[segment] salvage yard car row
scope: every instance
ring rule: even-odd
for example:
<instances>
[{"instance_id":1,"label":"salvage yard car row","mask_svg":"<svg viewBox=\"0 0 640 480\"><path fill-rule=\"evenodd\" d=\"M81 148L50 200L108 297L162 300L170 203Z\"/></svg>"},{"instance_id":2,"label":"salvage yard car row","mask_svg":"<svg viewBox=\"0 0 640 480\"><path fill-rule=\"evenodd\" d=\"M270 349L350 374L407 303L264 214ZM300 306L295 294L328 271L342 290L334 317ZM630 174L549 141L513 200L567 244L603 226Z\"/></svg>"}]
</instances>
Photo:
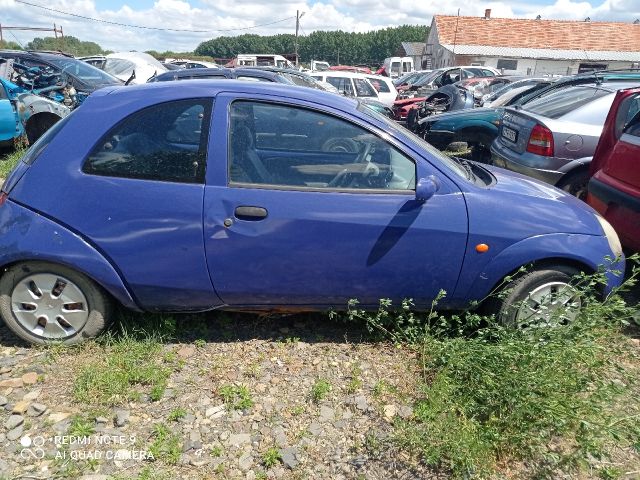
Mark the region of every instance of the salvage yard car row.
<instances>
[{"instance_id":1,"label":"salvage yard car row","mask_svg":"<svg viewBox=\"0 0 640 480\"><path fill-rule=\"evenodd\" d=\"M387 78L337 71L307 74L289 69L236 67L155 72L143 85L116 85L98 89L34 143L5 182L0 195L0 316L17 335L33 344L54 341L76 343L99 334L111 320L117 304L138 311L201 311L210 309L301 311L344 309L353 298L364 308L377 308L380 297L398 302L411 297L417 309L428 309L441 290L448 292L438 305L444 309L482 308L506 325L529 327L572 320L582 303L571 284L572 275L604 269L608 283L602 290L605 295L622 282L624 257L618 235L610 223L579 199L546 183L493 166L445 155L423 140L424 132L413 133L378 111L393 115L386 105L370 102L378 96L372 81L391 89ZM435 75L453 95L462 94L474 104L492 92L478 89L512 82L489 71L483 80L454 85L452 68ZM619 143L615 131L610 142L623 153L634 144L636 105L614 95L624 112ZM608 192L626 178L608 158L601 161L600 192ZM485 297L495 289L507 288L508 294L487 303ZM333 84L332 78L348 79L352 90ZM377 95L358 99L359 89ZM541 136L538 149L550 148ZM515 143L527 134L516 130ZM613 196L598 196L605 205ZM529 270L512 278L525 265Z\"/></svg>"}]
</instances>

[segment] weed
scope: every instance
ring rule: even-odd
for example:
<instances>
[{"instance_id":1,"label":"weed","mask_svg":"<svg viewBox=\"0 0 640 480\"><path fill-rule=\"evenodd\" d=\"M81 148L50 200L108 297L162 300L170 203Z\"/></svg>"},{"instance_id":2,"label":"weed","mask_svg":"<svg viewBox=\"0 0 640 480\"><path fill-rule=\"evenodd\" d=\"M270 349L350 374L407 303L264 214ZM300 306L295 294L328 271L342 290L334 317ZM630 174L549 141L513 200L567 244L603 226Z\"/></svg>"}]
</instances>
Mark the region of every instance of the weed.
<instances>
[{"instance_id":1,"label":"weed","mask_svg":"<svg viewBox=\"0 0 640 480\"><path fill-rule=\"evenodd\" d=\"M254 402L248 389L246 386L228 385L220 387L219 394L229 410L243 410L253 407Z\"/></svg>"},{"instance_id":2,"label":"weed","mask_svg":"<svg viewBox=\"0 0 640 480\"><path fill-rule=\"evenodd\" d=\"M129 400L134 400L140 397L140 390L147 390L152 400L157 401L162 397L170 374L172 365L168 365L162 360L160 343L154 338L139 339L126 335L120 338L111 339L103 346L99 346L103 351L82 367L74 382L73 392L76 401L83 403L105 405L117 405Z\"/></svg>"},{"instance_id":3,"label":"weed","mask_svg":"<svg viewBox=\"0 0 640 480\"><path fill-rule=\"evenodd\" d=\"M267 473L263 471L258 471L255 476L255 480L266 480L268 477Z\"/></svg>"},{"instance_id":4,"label":"weed","mask_svg":"<svg viewBox=\"0 0 640 480\"><path fill-rule=\"evenodd\" d=\"M75 415L77 416L72 417L67 433L71 437L88 437L95 433L94 423L89 418L79 415Z\"/></svg>"},{"instance_id":5,"label":"weed","mask_svg":"<svg viewBox=\"0 0 640 480\"><path fill-rule=\"evenodd\" d=\"M522 461L529 465L535 477L559 478L566 471L576 470L604 458L617 449L633 447L640 435L640 426L637 421L640 410L636 395L625 386L633 383L632 356L619 332L620 327L637 315L638 307L629 308L617 294L600 301L595 293L602 281L602 276L598 274L575 278L574 288L583 300L583 305L575 320L538 328L515 329L497 325L494 319L481 316L473 312L445 317L432 310L422 315L413 312L412 302L408 299L395 310L389 300L381 300L379 311L370 313L357 309L357 302L350 302L349 319L365 320L370 330L418 353L423 373L414 404L414 418L406 420L396 419L394 441L402 448L420 455L427 465L451 472L455 478L486 478L494 475L499 464ZM616 478L617 469L600 467L597 474L602 478ZM365 448L375 450L379 447L373 437L365 437ZM374 395L381 395L388 389L385 383L379 382L374 388ZM634 283L639 273L635 267L628 285Z\"/></svg>"},{"instance_id":6,"label":"weed","mask_svg":"<svg viewBox=\"0 0 640 480\"><path fill-rule=\"evenodd\" d=\"M331 390L331 385L327 380L323 379L317 379L313 385L311 389L311 398L313 402L318 403L323 400L326 396Z\"/></svg>"},{"instance_id":7,"label":"weed","mask_svg":"<svg viewBox=\"0 0 640 480\"><path fill-rule=\"evenodd\" d=\"M224 451L222 447L223 446L217 445L213 447L212 447L210 452L210 456L215 457L221 457L224 452Z\"/></svg>"},{"instance_id":8,"label":"weed","mask_svg":"<svg viewBox=\"0 0 640 480\"><path fill-rule=\"evenodd\" d=\"M362 381L360 377L362 373L362 371L359 365L354 365L351 371L351 377L349 382L347 385L347 392L351 394L357 392L362 386Z\"/></svg>"},{"instance_id":9,"label":"weed","mask_svg":"<svg viewBox=\"0 0 640 480\"><path fill-rule=\"evenodd\" d=\"M270 447L262 456L262 461L263 465L267 468L271 468L279 463L281 459L281 455L277 447Z\"/></svg>"},{"instance_id":10,"label":"weed","mask_svg":"<svg viewBox=\"0 0 640 480\"><path fill-rule=\"evenodd\" d=\"M171 431L168 427L163 424L155 424L152 435L153 441L148 450L156 460L162 461L170 465L176 465L181 455L181 441L179 436Z\"/></svg>"},{"instance_id":11,"label":"weed","mask_svg":"<svg viewBox=\"0 0 640 480\"><path fill-rule=\"evenodd\" d=\"M194 341L194 345L198 348L204 348L206 345L206 340L202 339L197 339Z\"/></svg>"},{"instance_id":12,"label":"weed","mask_svg":"<svg viewBox=\"0 0 640 480\"><path fill-rule=\"evenodd\" d=\"M0 177L5 178L7 177L17 164L26 151L26 149L17 149L0 159Z\"/></svg>"},{"instance_id":13,"label":"weed","mask_svg":"<svg viewBox=\"0 0 640 480\"><path fill-rule=\"evenodd\" d=\"M297 405L291 409L291 414L295 416L297 416L302 415L305 411L305 406L303 405Z\"/></svg>"},{"instance_id":14,"label":"weed","mask_svg":"<svg viewBox=\"0 0 640 480\"><path fill-rule=\"evenodd\" d=\"M186 416L188 412L184 409L180 407L176 408L170 412L167 418L168 421L174 421L174 422L178 421Z\"/></svg>"}]
</instances>

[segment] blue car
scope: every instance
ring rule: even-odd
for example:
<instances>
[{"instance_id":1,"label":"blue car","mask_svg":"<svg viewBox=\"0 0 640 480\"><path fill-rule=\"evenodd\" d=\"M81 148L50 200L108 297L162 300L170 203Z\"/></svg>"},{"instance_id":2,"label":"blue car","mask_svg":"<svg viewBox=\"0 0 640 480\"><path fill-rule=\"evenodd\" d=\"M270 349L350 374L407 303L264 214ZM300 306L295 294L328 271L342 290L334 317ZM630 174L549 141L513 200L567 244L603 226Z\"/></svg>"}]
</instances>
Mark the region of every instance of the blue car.
<instances>
[{"instance_id":1,"label":"blue car","mask_svg":"<svg viewBox=\"0 0 640 480\"><path fill-rule=\"evenodd\" d=\"M491 307L504 323L526 325L546 318L558 305L581 302L569 280L578 271L592 272L606 264L610 288L622 282L612 269L623 270L620 243L611 226L581 201L550 186L501 169L451 159L385 117L351 99L311 89L267 83L205 80L181 83L164 82L99 90L34 144L4 184L0 198L0 313L9 328L26 341L75 343L99 334L106 326L117 303L132 310L193 312L217 309L280 311L344 309L350 299L358 299L363 307L376 308L380 298L413 299L417 308L428 308L441 289L448 293L440 308L460 309L484 298L524 264L535 266L509 283L510 293Z\"/></svg>"}]
</instances>

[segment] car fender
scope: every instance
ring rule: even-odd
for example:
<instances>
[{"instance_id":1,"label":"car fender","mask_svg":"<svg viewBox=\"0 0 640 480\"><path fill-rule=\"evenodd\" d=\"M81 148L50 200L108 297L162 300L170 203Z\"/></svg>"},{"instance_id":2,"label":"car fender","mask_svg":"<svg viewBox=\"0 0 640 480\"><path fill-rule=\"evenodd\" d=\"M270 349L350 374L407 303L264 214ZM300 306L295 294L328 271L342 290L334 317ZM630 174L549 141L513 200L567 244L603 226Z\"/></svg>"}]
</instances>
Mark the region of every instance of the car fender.
<instances>
[{"instance_id":1,"label":"car fender","mask_svg":"<svg viewBox=\"0 0 640 480\"><path fill-rule=\"evenodd\" d=\"M565 174L565 175L577 169L584 168L588 168L592 159L592 155L587 157L583 157L575 159L569 161L561 167L558 171Z\"/></svg>"},{"instance_id":2,"label":"car fender","mask_svg":"<svg viewBox=\"0 0 640 480\"><path fill-rule=\"evenodd\" d=\"M583 268L592 273L597 271L603 265L608 279L612 279L616 271L624 272L624 259L613 260L601 256L601 252L610 250L606 236L577 234L554 233L529 237L515 243L500 252L477 272L465 271L467 266L463 267L461 281L456 290L456 298L469 298L473 300L482 300L501 284L502 280L507 276L514 273L521 267L540 262L573 265ZM606 294L611 290L607 287Z\"/></svg>"},{"instance_id":3,"label":"car fender","mask_svg":"<svg viewBox=\"0 0 640 480\"><path fill-rule=\"evenodd\" d=\"M70 112L69 108L51 100L40 96L28 93L24 93L17 95L18 114L23 125L25 126L30 117L42 113L49 113L62 118L66 117Z\"/></svg>"},{"instance_id":4,"label":"car fender","mask_svg":"<svg viewBox=\"0 0 640 480\"><path fill-rule=\"evenodd\" d=\"M112 265L98 250L79 235L64 226L25 207L8 199L0 208L0 263L2 267L21 261L48 261L65 265L86 275L101 286L124 306L131 309L140 310L121 276Z\"/></svg>"}]
</instances>

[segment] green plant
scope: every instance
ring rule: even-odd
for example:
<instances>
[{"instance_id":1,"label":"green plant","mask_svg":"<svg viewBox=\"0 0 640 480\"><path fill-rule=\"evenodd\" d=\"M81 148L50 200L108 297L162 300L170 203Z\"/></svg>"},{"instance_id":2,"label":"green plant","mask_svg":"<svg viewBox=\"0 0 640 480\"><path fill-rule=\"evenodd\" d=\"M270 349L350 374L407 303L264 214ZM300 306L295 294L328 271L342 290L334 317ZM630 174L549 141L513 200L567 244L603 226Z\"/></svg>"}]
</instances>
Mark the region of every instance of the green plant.
<instances>
[{"instance_id":1,"label":"green plant","mask_svg":"<svg viewBox=\"0 0 640 480\"><path fill-rule=\"evenodd\" d=\"M197 339L194 341L194 345L198 348L202 348L206 346L206 340L202 339Z\"/></svg>"},{"instance_id":2,"label":"green plant","mask_svg":"<svg viewBox=\"0 0 640 480\"><path fill-rule=\"evenodd\" d=\"M73 392L76 401L87 404L110 405L117 405L129 400L134 400L140 396L140 391L147 391L153 401L159 400L165 391L167 380L172 370L172 365L163 360L161 345L154 335L144 338L136 334L132 336L124 334L120 336L107 337L104 342L94 345L100 350L99 354L93 355L91 360L81 368L74 381Z\"/></svg>"},{"instance_id":3,"label":"green plant","mask_svg":"<svg viewBox=\"0 0 640 480\"><path fill-rule=\"evenodd\" d=\"M179 407L177 408L176 408L170 412L167 418L168 421L177 421L183 418L187 415L188 412L184 409L180 407Z\"/></svg>"},{"instance_id":4,"label":"green plant","mask_svg":"<svg viewBox=\"0 0 640 480\"><path fill-rule=\"evenodd\" d=\"M6 178L13 169L17 164L26 151L27 150L23 148L19 148L4 156L0 161L0 177Z\"/></svg>"},{"instance_id":5,"label":"green plant","mask_svg":"<svg viewBox=\"0 0 640 480\"><path fill-rule=\"evenodd\" d=\"M348 318L366 321L370 330L416 352L422 369L422 379L415 395L413 419L396 419L394 440L398 446L420 455L427 465L449 471L457 478L485 478L493 476L500 463L523 461L533 470L533 477L558 478L565 471L575 470L603 458L619 448L637 449L640 433L638 392L629 390L628 385L633 385L638 370L631 368L633 355L619 329L637 315L638 306L627 306L617 292L603 300L596 294L604 280L600 273L592 275L581 275L574 280L573 287L582 300L582 307L574 321L541 328L514 329L496 324L495 319L472 312L461 315L442 316L432 309L423 315L415 313L410 299L395 309L389 300L381 300L379 311L370 313L357 309L357 302L350 302ZM601 478L615 478L616 469L598 468ZM639 273L635 266L624 288L634 284ZM365 448L376 450L375 439L366 437ZM384 384L378 383L373 392L381 395L385 390Z\"/></svg>"},{"instance_id":6,"label":"green plant","mask_svg":"<svg viewBox=\"0 0 640 480\"><path fill-rule=\"evenodd\" d=\"M353 365L351 372L351 377L349 382L347 385L347 393L354 393L358 391L362 386L362 382L361 378L362 370L359 365Z\"/></svg>"},{"instance_id":7,"label":"green plant","mask_svg":"<svg viewBox=\"0 0 640 480\"><path fill-rule=\"evenodd\" d=\"M181 455L181 441L179 436L171 431L165 424L156 424L153 429L152 436L153 440L151 444L148 448L149 453L151 453L155 459L162 461L170 465L176 465Z\"/></svg>"},{"instance_id":8,"label":"green plant","mask_svg":"<svg viewBox=\"0 0 640 480\"><path fill-rule=\"evenodd\" d=\"M225 385L219 389L219 394L229 410L244 410L252 407L254 403L250 393L246 386L230 385Z\"/></svg>"},{"instance_id":9,"label":"green plant","mask_svg":"<svg viewBox=\"0 0 640 480\"><path fill-rule=\"evenodd\" d=\"M331 384L327 380L323 379L317 379L313 385L311 389L311 398L313 402L318 403L325 398L327 394L331 391Z\"/></svg>"},{"instance_id":10,"label":"green plant","mask_svg":"<svg viewBox=\"0 0 640 480\"><path fill-rule=\"evenodd\" d=\"M255 476L255 480L266 480L268 477L267 473L263 471L258 471Z\"/></svg>"},{"instance_id":11,"label":"green plant","mask_svg":"<svg viewBox=\"0 0 640 480\"><path fill-rule=\"evenodd\" d=\"M72 417L67 433L70 437L88 437L92 435L95 431L94 423L87 417L79 415L76 415Z\"/></svg>"},{"instance_id":12,"label":"green plant","mask_svg":"<svg viewBox=\"0 0 640 480\"><path fill-rule=\"evenodd\" d=\"M262 456L262 461L263 465L267 468L271 468L279 463L281 459L281 455L277 447L270 447Z\"/></svg>"},{"instance_id":13,"label":"green plant","mask_svg":"<svg viewBox=\"0 0 640 480\"><path fill-rule=\"evenodd\" d=\"M217 445L213 447L212 448L210 452L210 456L215 457L221 457L224 451L222 447L223 446Z\"/></svg>"}]
</instances>

